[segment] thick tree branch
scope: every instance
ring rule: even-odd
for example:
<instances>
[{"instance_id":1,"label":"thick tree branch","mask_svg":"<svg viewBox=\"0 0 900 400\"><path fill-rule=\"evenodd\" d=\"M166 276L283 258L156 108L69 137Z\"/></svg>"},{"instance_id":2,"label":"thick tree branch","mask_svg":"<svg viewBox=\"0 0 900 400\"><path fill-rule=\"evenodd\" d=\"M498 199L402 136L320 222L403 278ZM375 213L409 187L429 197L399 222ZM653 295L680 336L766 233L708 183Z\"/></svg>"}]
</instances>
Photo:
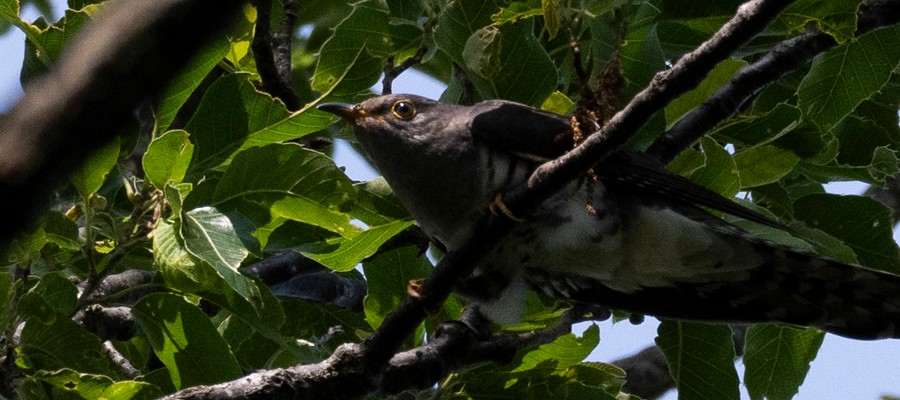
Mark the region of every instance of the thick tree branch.
<instances>
[{"instance_id":1,"label":"thick tree branch","mask_svg":"<svg viewBox=\"0 0 900 400\"><path fill-rule=\"evenodd\" d=\"M5 118L0 126L0 193L11 194L4 197L8 208L17 211L4 213L0 220L0 240L7 240L26 226L46 206L50 192L71 175L91 153L119 133L140 102L160 93L170 79L184 66L191 56L232 23L243 2L232 0L142 0L125 2L113 2L103 9L103 13L78 37L51 72L26 89L26 95Z\"/></svg>"},{"instance_id":2,"label":"thick tree branch","mask_svg":"<svg viewBox=\"0 0 900 400\"><path fill-rule=\"evenodd\" d=\"M302 101L293 90L291 83L291 37L293 33L293 28L297 18L296 3L290 1L292 9L285 3L285 17L282 22L283 30L275 34L271 34L271 16L272 0L254 0L253 4L257 10L257 18L253 40L251 47L258 72L262 81L261 89L283 101L288 110L293 112L301 109L303 105Z\"/></svg>"},{"instance_id":3,"label":"thick tree branch","mask_svg":"<svg viewBox=\"0 0 900 400\"><path fill-rule=\"evenodd\" d=\"M702 104L679 121L648 148L647 153L667 164L719 123L733 115L746 101L754 96L766 86L788 73L806 64L814 57L836 46L835 37L812 28L798 36L778 45L761 59L739 70L726 84L721 87ZM873 30L900 22L900 0L872 0L859 7L857 37Z\"/></svg>"},{"instance_id":4,"label":"thick tree branch","mask_svg":"<svg viewBox=\"0 0 900 400\"><path fill-rule=\"evenodd\" d=\"M793 1L776 1L754 0L742 5L732 19L728 22L711 38L694 51L685 55L669 70L657 73L649 86L640 92L598 132L589 136L584 142L566 155L542 165L534 172L526 184L507 193L503 200L514 213L522 214L565 186L569 182L582 174L598 162L626 143L649 118L679 96L696 87L718 63L725 59L759 33Z\"/></svg>"}]
</instances>

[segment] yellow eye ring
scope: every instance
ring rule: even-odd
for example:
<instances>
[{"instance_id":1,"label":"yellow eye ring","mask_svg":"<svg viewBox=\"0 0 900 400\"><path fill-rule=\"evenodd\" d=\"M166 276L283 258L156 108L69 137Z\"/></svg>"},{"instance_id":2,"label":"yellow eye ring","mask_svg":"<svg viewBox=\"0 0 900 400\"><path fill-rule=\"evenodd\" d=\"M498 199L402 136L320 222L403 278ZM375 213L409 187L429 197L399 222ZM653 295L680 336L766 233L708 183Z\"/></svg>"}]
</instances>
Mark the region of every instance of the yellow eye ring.
<instances>
[{"instance_id":1,"label":"yellow eye ring","mask_svg":"<svg viewBox=\"0 0 900 400\"><path fill-rule=\"evenodd\" d=\"M415 106L411 101L407 100L397 100L393 105L391 109L392 114L399 118L403 120L407 120L411 119L415 117L417 112Z\"/></svg>"}]
</instances>

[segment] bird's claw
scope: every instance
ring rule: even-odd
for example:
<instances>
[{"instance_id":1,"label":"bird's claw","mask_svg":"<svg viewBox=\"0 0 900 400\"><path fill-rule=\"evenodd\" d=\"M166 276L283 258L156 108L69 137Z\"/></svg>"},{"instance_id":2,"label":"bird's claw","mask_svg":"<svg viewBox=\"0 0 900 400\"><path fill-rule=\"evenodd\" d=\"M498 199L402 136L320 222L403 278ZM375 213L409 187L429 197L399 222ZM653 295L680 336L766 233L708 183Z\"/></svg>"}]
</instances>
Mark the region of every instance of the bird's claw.
<instances>
[{"instance_id":1,"label":"bird's claw","mask_svg":"<svg viewBox=\"0 0 900 400\"><path fill-rule=\"evenodd\" d=\"M417 279L413 279L409 281L407 288L407 294L411 297L417 299L421 299L421 295L419 292L426 278L419 278Z\"/></svg>"},{"instance_id":2,"label":"bird's claw","mask_svg":"<svg viewBox=\"0 0 900 400\"><path fill-rule=\"evenodd\" d=\"M512 212L503 202L501 193L497 193L493 201L489 206L491 213L496 216L499 216L501 213L510 219L516 222L523 222L524 219L516 217Z\"/></svg>"}]
</instances>

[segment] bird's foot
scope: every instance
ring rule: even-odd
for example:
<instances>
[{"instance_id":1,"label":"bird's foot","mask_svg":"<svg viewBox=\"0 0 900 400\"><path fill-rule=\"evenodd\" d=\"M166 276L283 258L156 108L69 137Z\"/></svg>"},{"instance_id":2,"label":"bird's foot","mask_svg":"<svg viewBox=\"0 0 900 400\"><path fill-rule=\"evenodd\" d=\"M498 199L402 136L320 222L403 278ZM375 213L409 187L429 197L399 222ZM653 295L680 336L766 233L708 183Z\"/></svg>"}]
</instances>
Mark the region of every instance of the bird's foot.
<instances>
[{"instance_id":1,"label":"bird's foot","mask_svg":"<svg viewBox=\"0 0 900 400\"><path fill-rule=\"evenodd\" d=\"M420 290L422 286L425 281L425 278L419 278L410 280L407 287L407 293L409 297L419 300L423 299L421 294ZM440 304L431 309L426 309L425 311L427 315L432 316L437 314L441 312L444 305Z\"/></svg>"},{"instance_id":2,"label":"bird's foot","mask_svg":"<svg viewBox=\"0 0 900 400\"><path fill-rule=\"evenodd\" d=\"M413 279L408 282L407 291L408 296L417 299L421 299L421 295L419 292L426 278L419 278L417 279Z\"/></svg>"},{"instance_id":3,"label":"bird's foot","mask_svg":"<svg viewBox=\"0 0 900 400\"><path fill-rule=\"evenodd\" d=\"M496 216L501 215L498 213L501 213L510 219L516 222L523 222L524 219L516 217L512 212L503 202L501 193L497 193L493 201L489 206L491 213Z\"/></svg>"}]
</instances>

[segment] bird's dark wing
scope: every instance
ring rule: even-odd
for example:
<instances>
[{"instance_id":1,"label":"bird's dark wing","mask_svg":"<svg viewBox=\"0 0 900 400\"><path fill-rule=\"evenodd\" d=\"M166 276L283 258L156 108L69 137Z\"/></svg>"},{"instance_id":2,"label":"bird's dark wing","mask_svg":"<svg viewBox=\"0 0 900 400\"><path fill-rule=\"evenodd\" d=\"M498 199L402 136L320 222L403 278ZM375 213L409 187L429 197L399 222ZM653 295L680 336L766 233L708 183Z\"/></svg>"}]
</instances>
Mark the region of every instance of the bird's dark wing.
<instances>
[{"instance_id":1,"label":"bird's dark wing","mask_svg":"<svg viewBox=\"0 0 900 400\"><path fill-rule=\"evenodd\" d=\"M544 161L557 158L574 147L570 118L517 103L501 100L490 100L471 106L469 117L471 122L470 127L473 137L495 147L535 161ZM668 171L653 158L637 151L623 149L604 159L594 170L595 174L606 183L618 185L653 196L672 199L709 208L765 225L788 231L787 227L716 193L681 176Z\"/></svg>"},{"instance_id":2,"label":"bird's dark wing","mask_svg":"<svg viewBox=\"0 0 900 400\"><path fill-rule=\"evenodd\" d=\"M536 161L544 161L556 158L574 147L569 118L514 102L499 100L488 100L472 106L468 116L473 137L494 147Z\"/></svg>"}]
</instances>

